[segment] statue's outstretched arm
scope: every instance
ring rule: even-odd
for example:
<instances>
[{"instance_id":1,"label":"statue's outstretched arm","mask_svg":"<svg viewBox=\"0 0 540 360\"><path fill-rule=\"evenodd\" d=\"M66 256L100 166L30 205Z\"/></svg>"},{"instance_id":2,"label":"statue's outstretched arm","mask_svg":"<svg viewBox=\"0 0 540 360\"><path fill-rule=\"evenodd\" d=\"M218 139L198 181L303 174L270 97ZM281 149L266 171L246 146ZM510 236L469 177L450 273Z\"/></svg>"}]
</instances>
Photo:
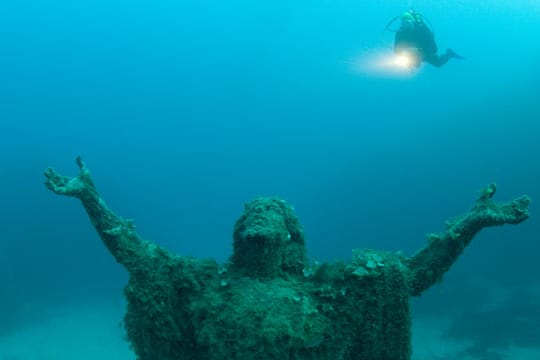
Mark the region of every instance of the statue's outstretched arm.
<instances>
[{"instance_id":1,"label":"statue's outstretched arm","mask_svg":"<svg viewBox=\"0 0 540 360\"><path fill-rule=\"evenodd\" d=\"M124 265L129 272L140 270L144 269L144 264L150 264L148 260L166 257L168 253L151 242L141 239L135 231L133 222L118 216L109 209L99 194L93 182L88 169L79 156L76 161L80 169L79 175L75 177L62 176L50 167L45 172L46 180L45 185L56 194L70 196L80 199L93 225L106 246L111 253L120 264Z\"/></svg>"},{"instance_id":2,"label":"statue's outstretched arm","mask_svg":"<svg viewBox=\"0 0 540 360\"><path fill-rule=\"evenodd\" d=\"M417 296L441 279L443 275L456 260L478 232L486 227L499 226L507 224L517 224L529 218L528 206L531 199L525 195L504 203L495 203L492 199L496 189L495 184L489 184L481 193L472 209L462 216L447 223L447 230L442 234L428 234L428 245L422 249L408 260L410 272L410 286L412 295Z\"/></svg>"}]
</instances>

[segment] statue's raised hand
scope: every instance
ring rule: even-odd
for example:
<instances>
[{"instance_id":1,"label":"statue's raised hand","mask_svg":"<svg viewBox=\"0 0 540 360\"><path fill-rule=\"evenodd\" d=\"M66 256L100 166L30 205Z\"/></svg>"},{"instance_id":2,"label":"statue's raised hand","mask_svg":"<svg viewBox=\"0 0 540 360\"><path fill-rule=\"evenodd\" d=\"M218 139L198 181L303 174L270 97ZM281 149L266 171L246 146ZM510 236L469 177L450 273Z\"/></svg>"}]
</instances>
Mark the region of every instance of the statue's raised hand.
<instances>
[{"instance_id":1,"label":"statue's raised hand","mask_svg":"<svg viewBox=\"0 0 540 360\"><path fill-rule=\"evenodd\" d=\"M88 170L80 157L75 160L80 169L80 172L78 176L74 177L65 176L58 173L53 169L51 168L46 169L45 174L46 179L45 184L50 190L57 194L62 195L71 196L79 198L83 197L87 194L96 192L96 190Z\"/></svg>"}]
</instances>

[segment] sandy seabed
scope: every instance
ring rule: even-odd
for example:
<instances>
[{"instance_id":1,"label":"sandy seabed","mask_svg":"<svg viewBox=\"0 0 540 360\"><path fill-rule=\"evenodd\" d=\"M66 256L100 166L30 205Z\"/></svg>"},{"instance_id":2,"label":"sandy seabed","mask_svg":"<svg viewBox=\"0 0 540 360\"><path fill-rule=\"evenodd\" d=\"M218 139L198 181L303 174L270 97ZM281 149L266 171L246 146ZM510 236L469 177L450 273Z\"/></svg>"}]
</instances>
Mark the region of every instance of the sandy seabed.
<instances>
[{"instance_id":1,"label":"sandy seabed","mask_svg":"<svg viewBox=\"0 0 540 360\"><path fill-rule=\"evenodd\" d=\"M121 325L124 309L123 304L74 304L60 309L51 309L46 318L27 327L19 329L7 335L0 337L0 360L136 360L124 336L124 330ZM414 351L413 360L540 360L540 349L512 348L492 352L490 358L463 355L463 350L471 345L466 342L452 342L443 338L442 333L448 325L448 321L441 318L422 318L413 320L413 347Z\"/></svg>"}]
</instances>

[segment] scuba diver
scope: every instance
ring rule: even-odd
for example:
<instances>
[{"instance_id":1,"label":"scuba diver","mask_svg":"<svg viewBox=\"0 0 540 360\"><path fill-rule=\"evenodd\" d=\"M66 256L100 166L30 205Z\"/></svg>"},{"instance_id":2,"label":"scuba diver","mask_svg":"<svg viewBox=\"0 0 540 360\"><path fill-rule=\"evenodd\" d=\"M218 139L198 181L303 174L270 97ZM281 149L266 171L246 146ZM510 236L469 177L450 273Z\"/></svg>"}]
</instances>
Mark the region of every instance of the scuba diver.
<instances>
[{"instance_id":1,"label":"scuba diver","mask_svg":"<svg viewBox=\"0 0 540 360\"><path fill-rule=\"evenodd\" d=\"M418 68L422 62L426 62L436 67L441 67L447 63L451 58L460 59L465 59L456 53L451 49L447 49L444 54L439 55L432 28L426 24L422 15L411 8L400 16L393 18L385 29L388 29L398 19L400 19L400 27L395 31L394 48L394 53L401 55L405 55L410 58L409 66L412 68Z\"/></svg>"}]
</instances>

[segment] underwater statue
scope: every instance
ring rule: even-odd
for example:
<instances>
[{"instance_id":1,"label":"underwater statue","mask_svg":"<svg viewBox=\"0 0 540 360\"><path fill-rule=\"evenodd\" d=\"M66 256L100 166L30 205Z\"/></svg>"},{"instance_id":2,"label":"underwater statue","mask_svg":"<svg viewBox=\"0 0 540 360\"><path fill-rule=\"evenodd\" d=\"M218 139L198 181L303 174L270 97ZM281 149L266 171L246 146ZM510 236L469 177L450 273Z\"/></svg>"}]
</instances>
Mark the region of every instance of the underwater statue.
<instances>
[{"instance_id":1,"label":"underwater statue","mask_svg":"<svg viewBox=\"0 0 540 360\"><path fill-rule=\"evenodd\" d=\"M492 184L484 189L469 212L448 222L444 233L429 235L427 245L410 258L400 254L366 250L355 250L350 261L313 265L307 260L303 229L290 204L278 198L259 198L245 205L245 210L235 224L233 236L233 254L227 263L221 265L212 260L205 260L176 255L137 235L133 222L118 216L110 210L98 192L85 164L78 157L79 175L73 178L61 175L50 168L45 171L46 185L53 193L79 198L92 223L108 250L129 272L129 281L125 289L127 311L124 320L127 335L138 360L179 360L284 359L365 360L408 360L411 356L411 328L409 297L420 295L442 277L479 231L486 227L520 223L528 218L529 197L521 196L509 202L497 203L492 200L496 187Z\"/></svg>"}]
</instances>

